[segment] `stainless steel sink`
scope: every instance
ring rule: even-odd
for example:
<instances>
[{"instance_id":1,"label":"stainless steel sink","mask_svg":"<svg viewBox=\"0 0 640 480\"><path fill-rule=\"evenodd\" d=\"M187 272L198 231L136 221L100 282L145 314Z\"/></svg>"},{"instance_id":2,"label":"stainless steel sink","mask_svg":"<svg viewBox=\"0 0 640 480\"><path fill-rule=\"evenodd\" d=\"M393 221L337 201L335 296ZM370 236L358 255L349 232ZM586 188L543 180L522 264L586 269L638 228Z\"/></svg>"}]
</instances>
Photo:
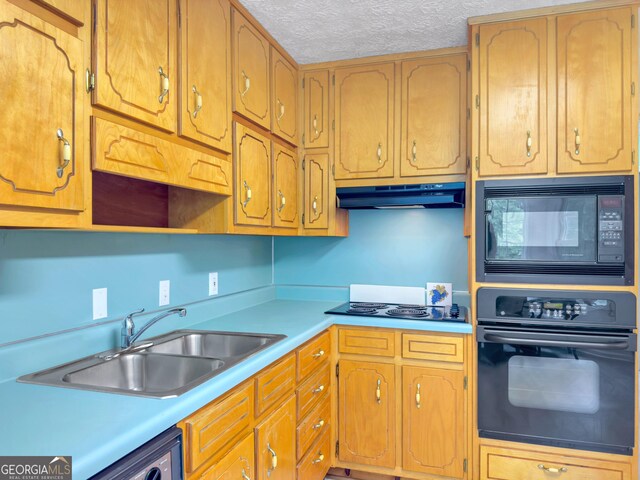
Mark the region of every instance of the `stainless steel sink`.
<instances>
[{"instance_id":1,"label":"stainless steel sink","mask_svg":"<svg viewBox=\"0 0 640 480\"><path fill-rule=\"evenodd\" d=\"M20 377L19 382L40 384L159 398L175 397L189 390L286 337L282 335L186 330L180 330L145 340L127 350L112 350L42 371Z\"/></svg>"}]
</instances>

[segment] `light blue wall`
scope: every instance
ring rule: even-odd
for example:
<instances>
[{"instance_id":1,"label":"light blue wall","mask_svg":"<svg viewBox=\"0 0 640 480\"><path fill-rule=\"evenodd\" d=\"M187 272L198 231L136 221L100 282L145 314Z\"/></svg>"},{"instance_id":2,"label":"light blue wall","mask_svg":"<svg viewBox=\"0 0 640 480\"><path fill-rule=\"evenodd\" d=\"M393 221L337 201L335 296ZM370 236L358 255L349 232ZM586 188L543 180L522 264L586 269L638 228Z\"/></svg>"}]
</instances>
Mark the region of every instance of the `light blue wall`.
<instances>
[{"instance_id":1,"label":"light blue wall","mask_svg":"<svg viewBox=\"0 0 640 480\"><path fill-rule=\"evenodd\" d=\"M280 285L347 286L352 283L410 286L424 286L427 281L451 282L455 291L467 291L467 241L463 234L463 209L432 210L424 209L405 210L351 210L350 215L348 238L275 238L275 284Z\"/></svg>"},{"instance_id":2,"label":"light blue wall","mask_svg":"<svg viewBox=\"0 0 640 480\"><path fill-rule=\"evenodd\" d=\"M128 234L52 231L16 231L2 230L0 234L0 344L96 323L92 318L92 288L108 288L108 319L118 318L137 308L158 310L158 281L171 280L171 306L205 299L208 295L208 273L216 270L219 274L219 296L272 284L272 237Z\"/></svg>"}]
</instances>

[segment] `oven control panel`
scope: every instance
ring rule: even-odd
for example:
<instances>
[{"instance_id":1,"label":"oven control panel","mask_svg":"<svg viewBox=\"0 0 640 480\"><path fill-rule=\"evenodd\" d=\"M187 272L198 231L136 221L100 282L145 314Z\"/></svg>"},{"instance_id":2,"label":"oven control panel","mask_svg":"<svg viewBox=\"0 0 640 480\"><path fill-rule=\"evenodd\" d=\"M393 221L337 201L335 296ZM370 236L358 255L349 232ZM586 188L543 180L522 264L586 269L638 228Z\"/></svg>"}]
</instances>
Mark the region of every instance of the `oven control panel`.
<instances>
[{"instance_id":1,"label":"oven control panel","mask_svg":"<svg viewBox=\"0 0 640 480\"><path fill-rule=\"evenodd\" d=\"M598 196L598 262L608 262L617 263L624 262L624 196L620 195L602 196Z\"/></svg>"},{"instance_id":2,"label":"oven control panel","mask_svg":"<svg viewBox=\"0 0 640 480\"><path fill-rule=\"evenodd\" d=\"M573 321L605 323L616 317L616 303L612 300L601 298L585 298L571 297L559 298L528 296L497 296L495 306L495 315L497 319L506 318L534 319L546 321L575 322Z\"/></svg>"}]
</instances>

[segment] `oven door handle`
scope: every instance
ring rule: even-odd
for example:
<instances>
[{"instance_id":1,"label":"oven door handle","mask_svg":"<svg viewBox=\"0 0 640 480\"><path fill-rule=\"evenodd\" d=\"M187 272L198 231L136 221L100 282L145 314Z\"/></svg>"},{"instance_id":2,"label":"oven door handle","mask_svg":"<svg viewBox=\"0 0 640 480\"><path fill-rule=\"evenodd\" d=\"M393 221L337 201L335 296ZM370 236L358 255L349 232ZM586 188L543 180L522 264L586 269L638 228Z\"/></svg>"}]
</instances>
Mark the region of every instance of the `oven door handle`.
<instances>
[{"instance_id":1,"label":"oven door handle","mask_svg":"<svg viewBox=\"0 0 640 480\"><path fill-rule=\"evenodd\" d=\"M619 350L625 350L629 348L629 340L606 342L595 342L573 341L555 340L540 338L522 338L505 336L494 333L485 333L484 337L487 341L495 343L523 345L559 347L575 348L596 349Z\"/></svg>"}]
</instances>

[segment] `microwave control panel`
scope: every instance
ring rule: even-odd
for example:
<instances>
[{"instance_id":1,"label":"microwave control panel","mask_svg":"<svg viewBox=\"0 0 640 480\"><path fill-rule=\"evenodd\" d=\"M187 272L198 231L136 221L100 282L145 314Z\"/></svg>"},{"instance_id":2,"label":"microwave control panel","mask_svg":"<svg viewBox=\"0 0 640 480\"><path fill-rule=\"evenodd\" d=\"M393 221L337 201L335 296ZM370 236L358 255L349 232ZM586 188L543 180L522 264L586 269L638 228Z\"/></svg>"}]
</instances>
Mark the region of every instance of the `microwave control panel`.
<instances>
[{"instance_id":1,"label":"microwave control panel","mask_svg":"<svg viewBox=\"0 0 640 480\"><path fill-rule=\"evenodd\" d=\"M620 263L625 261L624 254L625 247L624 242L625 233L624 230L624 196L620 195L612 195L610 196L598 196L598 262L607 263Z\"/></svg>"}]
</instances>

